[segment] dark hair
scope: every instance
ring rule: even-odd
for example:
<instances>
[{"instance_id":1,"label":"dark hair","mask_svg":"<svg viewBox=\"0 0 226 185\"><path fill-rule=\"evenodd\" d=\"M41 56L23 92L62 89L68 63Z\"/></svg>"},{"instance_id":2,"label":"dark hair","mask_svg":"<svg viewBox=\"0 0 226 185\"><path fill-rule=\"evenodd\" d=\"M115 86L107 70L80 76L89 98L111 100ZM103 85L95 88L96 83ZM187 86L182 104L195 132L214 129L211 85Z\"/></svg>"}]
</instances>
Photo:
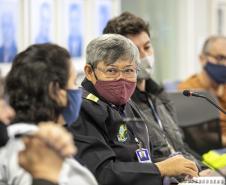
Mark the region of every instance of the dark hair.
<instances>
[{"instance_id":1,"label":"dark hair","mask_svg":"<svg viewBox=\"0 0 226 185\"><path fill-rule=\"evenodd\" d=\"M62 109L60 105L49 96L49 89L51 82L53 86L53 91L55 94L57 90L61 89L65 89L68 81L69 75L69 65L70 55L67 50L59 46L52 44L37 44L29 47L24 51L18 54L15 58L11 69L6 79L6 93L9 99L10 105L14 108L16 112L16 116L14 122L26 122L37 123L41 121L56 121L60 114Z\"/></svg>"},{"instance_id":2,"label":"dark hair","mask_svg":"<svg viewBox=\"0 0 226 185\"><path fill-rule=\"evenodd\" d=\"M107 24L103 31L104 34L109 33L113 33L123 35L123 36L132 35L138 34L144 31L145 32L150 36L149 28L149 24L147 23L141 18L129 12L125 12L120 15L110 20Z\"/></svg>"}]
</instances>

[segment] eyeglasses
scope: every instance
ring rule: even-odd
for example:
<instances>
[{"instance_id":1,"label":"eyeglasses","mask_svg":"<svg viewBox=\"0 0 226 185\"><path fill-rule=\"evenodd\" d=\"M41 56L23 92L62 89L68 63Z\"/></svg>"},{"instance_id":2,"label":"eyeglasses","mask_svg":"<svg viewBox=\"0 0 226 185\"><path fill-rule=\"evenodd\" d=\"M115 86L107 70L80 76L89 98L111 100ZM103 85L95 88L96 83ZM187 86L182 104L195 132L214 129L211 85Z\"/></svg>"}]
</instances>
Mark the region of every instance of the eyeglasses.
<instances>
[{"instance_id":1,"label":"eyeglasses","mask_svg":"<svg viewBox=\"0 0 226 185\"><path fill-rule=\"evenodd\" d=\"M226 64L226 56L222 55L214 55L210 53L205 53L205 55L206 55L213 58L217 61L218 64Z\"/></svg>"},{"instance_id":2,"label":"eyeglasses","mask_svg":"<svg viewBox=\"0 0 226 185\"><path fill-rule=\"evenodd\" d=\"M102 72L106 75L107 78L115 78L119 77L121 72L122 72L122 75L126 78L135 78L137 77L138 69L135 67L127 67L123 69L119 69L115 67L108 67L104 69L104 68L97 67L96 69Z\"/></svg>"}]
</instances>

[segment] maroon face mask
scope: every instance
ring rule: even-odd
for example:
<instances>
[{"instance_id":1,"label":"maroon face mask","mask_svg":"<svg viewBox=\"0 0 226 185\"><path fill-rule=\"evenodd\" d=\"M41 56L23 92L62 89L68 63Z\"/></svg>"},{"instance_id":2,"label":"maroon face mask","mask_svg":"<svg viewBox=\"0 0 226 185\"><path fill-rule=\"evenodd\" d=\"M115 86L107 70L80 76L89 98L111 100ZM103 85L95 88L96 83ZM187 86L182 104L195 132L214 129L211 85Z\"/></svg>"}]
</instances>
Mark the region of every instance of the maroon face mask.
<instances>
[{"instance_id":1,"label":"maroon face mask","mask_svg":"<svg viewBox=\"0 0 226 185\"><path fill-rule=\"evenodd\" d=\"M109 102L115 105L122 105L127 103L129 99L132 95L134 91L136 86L136 82L132 82L124 79L118 79L120 80L105 81L97 80L95 87L100 96L101 96Z\"/></svg>"}]
</instances>

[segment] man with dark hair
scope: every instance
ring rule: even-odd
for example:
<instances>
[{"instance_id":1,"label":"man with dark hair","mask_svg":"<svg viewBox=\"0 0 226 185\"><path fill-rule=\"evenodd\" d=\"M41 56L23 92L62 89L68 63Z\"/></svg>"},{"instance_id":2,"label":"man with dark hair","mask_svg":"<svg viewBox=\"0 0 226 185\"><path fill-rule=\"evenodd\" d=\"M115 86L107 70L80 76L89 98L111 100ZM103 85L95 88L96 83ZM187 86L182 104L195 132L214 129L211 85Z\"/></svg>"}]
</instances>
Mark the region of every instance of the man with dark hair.
<instances>
[{"instance_id":1,"label":"man with dark hair","mask_svg":"<svg viewBox=\"0 0 226 185\"><path fill-rule=\"evenodd\" d=\"M200 170L202 169L202 165L200 161L195 159L187 150L188 148L183 141L183 137L181 131L178 127L176 123L176 119L174 110L167 96L162 87L157 84L151 77L154 63L154 51L150 39L149 24L142 19L128 12L125 12L120 15L110 20L104 29L102 33L115 33L123 35L131 40L137 47L139 51L140 55L140 70L138 73L137 81L137 85L134 93L131 99L137 104L140 109L142 114L146 119L148 129L153 148L153 159L156 161L161 161L167 158L171 155L173 155L177 152L181 152L184 156L196 162L196 163Z\"/></svg>"},{"instance_id":2,"label":"man with dark hair","mask_svg":"<svg viewBox=\"0 0 226 185\"><path fill-rule=\"evenodd\" d=\"M199 74L195 74L190 77L178 85L178 89L182 90L187 89L194 89L205 90L210 92L214 94L217 98L221 106L226 110L226 37L222 36L210 36L205 42L202 49L202 53L200 55L199 60L202 67L202 69ZM222 113L221 112L220 118L221 116L221 121L222 141L224 146L226 146L226 115Z\"/></svg>"}]
</instances>

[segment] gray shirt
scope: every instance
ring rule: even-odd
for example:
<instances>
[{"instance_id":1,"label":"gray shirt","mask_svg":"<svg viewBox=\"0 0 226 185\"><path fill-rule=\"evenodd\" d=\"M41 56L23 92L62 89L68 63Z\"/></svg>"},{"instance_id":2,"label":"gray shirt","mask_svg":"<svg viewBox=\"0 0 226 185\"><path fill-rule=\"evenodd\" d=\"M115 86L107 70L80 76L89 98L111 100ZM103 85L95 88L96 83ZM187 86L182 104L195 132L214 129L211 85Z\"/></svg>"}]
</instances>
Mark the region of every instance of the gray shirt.
<instances>
[{"instance_id":1,"label":"gray shirt","mask_svg":"<svg viewBox=\"0 0 226 185\"><path fill-rule=\"evenodd\" d=\"M31 132L37 130L37 128L35 125L25 124L17 124L9 126L8 131L10 138L6 146L2 147L0 150L0 185L32 185L32 179L31 175L18 165L18 152L24 149L24 145L21 139L17 139L13 138L16 134L20 134L26 132ZM94 177L90 171L79 163L73 158L68 158L64 161L59 180L59 185L71 185L75 184L84 185L98 185Z\"/></svg>"}]
</instances>

